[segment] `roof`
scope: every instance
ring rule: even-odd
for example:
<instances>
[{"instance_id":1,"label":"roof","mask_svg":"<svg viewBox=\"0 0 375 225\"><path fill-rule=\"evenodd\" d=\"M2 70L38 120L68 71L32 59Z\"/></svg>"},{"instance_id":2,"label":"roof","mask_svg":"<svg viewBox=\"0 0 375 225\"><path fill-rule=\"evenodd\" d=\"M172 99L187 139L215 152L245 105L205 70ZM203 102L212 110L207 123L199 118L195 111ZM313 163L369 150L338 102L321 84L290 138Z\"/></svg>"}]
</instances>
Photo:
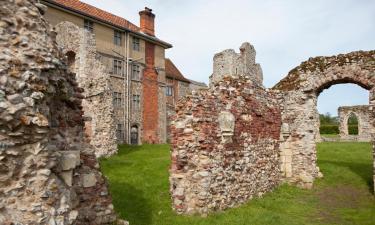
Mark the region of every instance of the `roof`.
<instances>
[{"instance_id":1,"label":"roof","mask_svg":"<svg viewBox=\"0 0 375 225\"><path fill-rule=\"evenodd\" d=\"M170 59L166 58L165 61L165 65L166 77L173 79L190 83L191 82L182 75L182 74L178 69L173 63Z\"/></svg>"},{"instance_id":2,"label":"roof","mask_svg":"<svg viewBox=\"0 0 375 225\"><path fill-rule=\"evenodd\" d=\"M203 82L196 81L189 79L189 81L193 84L198 86L207 87L207 84Z\"/></svg>"},{"instance_id":3,"label":"roof","mask_svg":"<svg viewBox=\"0 0 375 225\"><path fill-rule=\"evenodd\" d=\"M103 22L129 31L135 33L139 34L144 37L154 41L158 42L167 47L172 47L172 45L157 38L153 36L148 35L142 32L141 31L140 27L139 27L125 19L98 8L89 4L82 2L78 0L42 0L48 3L67 9L86 16L94 18Z\"/></svg>"}]
</instances>

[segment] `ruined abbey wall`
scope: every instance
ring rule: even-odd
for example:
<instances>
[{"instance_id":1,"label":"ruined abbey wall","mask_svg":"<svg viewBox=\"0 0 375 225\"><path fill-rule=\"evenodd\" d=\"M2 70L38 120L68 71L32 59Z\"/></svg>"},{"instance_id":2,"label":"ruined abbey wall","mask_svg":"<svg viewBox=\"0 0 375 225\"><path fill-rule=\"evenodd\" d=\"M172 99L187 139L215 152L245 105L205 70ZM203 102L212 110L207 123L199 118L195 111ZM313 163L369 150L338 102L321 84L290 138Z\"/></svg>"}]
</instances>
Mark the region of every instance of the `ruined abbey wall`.
<instances>
[{"instance_id":1,"label":"ruined abbey wall","mask_svg":"<svg viewBox=\"0 0 375 225\"><path fill-rule=\"evenodd\" d=\"M196 213L205 214L211 211L225 209L242 203L254 197L258 197L271 190L280 183L279 156L279 140L281 120L280 110L275 96L263 88L257 72L244 75L226 76L222 73L214 73L210 89L192 95L185 98L177 104L176 111L171 128L172 134L172 161L170 181L174 209L179 213ZM258 66L255 62L255 52L250 44L246 43L247 50L237 54L238 58L251 54L253 64L248 64L249 71L259 71ZM221 53L220 59L226 58L226 54L232 54L233 51L225 51ZM220 63L220 69L226 70L226 66L231 64ZM218 65L216 56L214 57L214 65Z\"/></svg>"},{"instance_id":2,"label":"ruined abbey wall","mask_svg":"<svg viewBox=\"0 0 375 225\"><path fill-rule=\"evenodd\" d=\"M188 97L178 103L177 113L172 124L172 164L170 181L174 209L180 213L197 213L205 214L213 210L219 210L234 206L255 196L259 196L268 191L283 181L305 188L312 188L315 178L323 176L317 165L316 143L319 133L319 115L317 109L317 98L323 90L333 85L343 83L355 83L370 91L370 98L365 126L367 138L372 133L375 122L375 51L360 51L328 57L319 57L311 58L289 72L288 76L271 89L264 89L261 80L262 76L260 66L255 63L255 52L252 46L246 43L241 46L241 53L237 54L234 50L226 50L214 56L214 72L210 79L210 89Z\"/></svg>"},{"instance_id":3,"label":"ruined abbey wall","mask_svg":"<svg viewBox=\"0 0 375 225\"><path fill-rule=\"evenodd\" d=\"M1 0L0 22L0 144L0 224L8 225L13 224L72 224L76 225L83 224L95 225L100 224L111 224L116 218L108 191L105 179L99 171L99 166L92 146L85 142L83 129L84 123L81 103L84 96L83 90L76 81L74 74L69 71L65 57L58 49L54 39L55 35L41 15L47 9L35 0Z\"/></svg>"},{"instance_id":4,"label":"ruined abbey wall","mask_svg":"<svg viewBox=\"0 0 375 225\"><path fill-rule=\"evenodd\" d=\"M97 157L105 156L106 157L117 153L116 128L114 117L114 109L112 99L112 94L110 80L111 78L105 72L105 68L98 59L95 40L93 34L69 22L61 22L54 27L57 34L56 39L58 46L67 58L71 71L75 73L77 81L80 87L84 89L83 93L84 97L82 104L84 113L85 127L85 133L87 140L95 149L95 153Z\"/></svg>"},{"instance_id":5,"label":"ruined abbey wall","mask_svg":"<svg viewBox=\"0 0 375 225\"><path fill-rule=\"evenodd\" d=\"M319 169L316 163L317 158L315 141L319 132L319 118L317 110L317 99L320 93L325 89L335 84L346 83L355 83L370 91L369 113L370 117L369 121L373 125L375 121L374 118L375 69L375 51L359 51L346 54L341 54L336 56L311 58L289 72L290 73L271 90L278 94L279 99L282 112L282 123L280 153L282 175L286 181L296 184L302 187L308 188L312 187L315 178L321 176Z\"/></svg>"},{"instance_id":6,"label":"ruined abbey wall","mask_svg":"<svg viewBox=\"0 0 375 225\"><path fill-rule=\"evenodd\" d=\"M340 139L346 141L344 140L351 141L371 141L371 133L373 133L373 128L370 119L370 107L367 105L362 105L358 106L347 106L339 107L338 109L339 123ZM348 128L348 120L351 115L352 114L353 114L357 117L358 123L358 135L349 135Z\"/></svg>"}]
</instances>

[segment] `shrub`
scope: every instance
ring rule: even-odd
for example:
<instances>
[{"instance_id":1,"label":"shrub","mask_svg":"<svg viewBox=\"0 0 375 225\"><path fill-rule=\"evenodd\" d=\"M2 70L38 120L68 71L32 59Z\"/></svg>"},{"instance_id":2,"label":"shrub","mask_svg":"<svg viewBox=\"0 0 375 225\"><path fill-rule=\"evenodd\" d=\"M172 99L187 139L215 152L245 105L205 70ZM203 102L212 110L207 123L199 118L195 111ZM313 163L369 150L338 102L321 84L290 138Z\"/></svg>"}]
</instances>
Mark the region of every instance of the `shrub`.
<instances>
[{"instance_id":1,"label":"shrub","mask_svg":"<svg viewBox=\"0 0 375 225\"><path fill-rule=\"evenodd\" d=\"M356 124L351 124L349 125L348 126L348 130L350 135L358 135L358 125Z\"/></svg>"},{"instance_id":2,"label":"shrub","mask_svg":"<svg viewBox=\"0 0 375 225\"><path fill-rule=\"evenodd\" d=\"M331 125L326 124L328 125L322 124L324 125L320 125L320 134L339 134L339 129L338 125L333 125L329 124Z\"/></svg>"},{"instance_id":3,"label":"shrub","mask_svg":"<svg viewBox=\"0 0 375 225\"><path fill-rule=\"evenodd\" d=\"M337 125L327 124L323 124L325 125L320 125L320 134L339 134L339 126ZM358 135L358 125L354 124L350 124L349 126L348 124L348 130L350 135Z\"/></svg>"}]
</instances>

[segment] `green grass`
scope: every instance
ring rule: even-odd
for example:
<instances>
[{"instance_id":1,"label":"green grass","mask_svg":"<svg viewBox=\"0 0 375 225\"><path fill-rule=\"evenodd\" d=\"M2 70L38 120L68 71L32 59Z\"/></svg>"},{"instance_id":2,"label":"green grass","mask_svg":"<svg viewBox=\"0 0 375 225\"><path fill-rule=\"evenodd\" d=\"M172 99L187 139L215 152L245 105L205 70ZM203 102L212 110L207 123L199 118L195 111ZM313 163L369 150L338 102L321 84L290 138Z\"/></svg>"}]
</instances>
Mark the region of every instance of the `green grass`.
<instances>
[{"instance_id":1,"label":"green grass","mask_svg":"<svg viewBox=\"0 0 375 225\"><path fill-rule=\"evenodd\" d=\"M312 190L304 190L288 185L282 185L273 192L266 194L262 199L255 199L239 207L222 212L211 214L205 218L197 216L183 216L175 214L171 209L171 202L169 194L168 169L170 164L169 145L146 145L133 147L127 146L120 146L119 154L108 159L101 159L102 172L109 178L110 190L115 208L120 217L129 221L131 225L242 225L265 224L270 225L275 224L279 225L323 224L375 224L375 199L372 193L372 168L371 147L370 143L334 143L327 142L318 144L318 164L325 177L317 180Z\"/></svg>"}]
</instances>

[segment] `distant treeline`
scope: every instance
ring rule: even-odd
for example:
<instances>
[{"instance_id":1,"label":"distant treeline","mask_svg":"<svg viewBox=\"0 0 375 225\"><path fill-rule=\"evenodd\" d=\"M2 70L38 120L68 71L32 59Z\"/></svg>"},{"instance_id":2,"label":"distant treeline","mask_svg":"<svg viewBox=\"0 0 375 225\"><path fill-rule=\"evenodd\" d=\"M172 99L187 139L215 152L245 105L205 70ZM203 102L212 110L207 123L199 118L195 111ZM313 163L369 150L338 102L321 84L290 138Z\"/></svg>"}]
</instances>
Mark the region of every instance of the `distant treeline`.
<instances>
[{"instance_id":1,"label":"distant treeline","mask_svg":"<svg viewBox=\"0 0 375 225\"><path fill-rule=\"evenodd\" d=\"M319 115L320 121L320 134L339 134L339 120L337 116L333 116L329 113L325 113L327 114L321 114ZM348 120L348 124L349 134L353 134L354 135L358 134L358 121L356 116L352 115L351 115Z\"/></svg>"}]
</instances>

